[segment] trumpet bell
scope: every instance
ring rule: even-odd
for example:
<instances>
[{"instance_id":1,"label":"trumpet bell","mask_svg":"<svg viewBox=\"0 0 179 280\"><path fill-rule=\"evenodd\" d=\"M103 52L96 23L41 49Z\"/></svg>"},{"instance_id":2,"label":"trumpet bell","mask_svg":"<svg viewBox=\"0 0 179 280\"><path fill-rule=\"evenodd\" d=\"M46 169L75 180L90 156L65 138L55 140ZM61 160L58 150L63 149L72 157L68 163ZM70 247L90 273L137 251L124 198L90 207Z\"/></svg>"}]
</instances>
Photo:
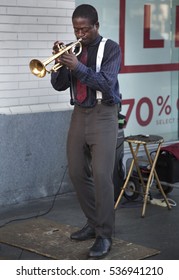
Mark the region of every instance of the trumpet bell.
<instances>
[{"instance_id":1,"label":"trumpet bell","mask_svg":"<svg viewBox=\"0 0 179 280\"><path fill-rule=\"evenodd\" d=\"M30 61L29 66L32 73L33 74L38 77L41 78L43 78L46 74L47 71L44 65L41 61L37 59L34 59Z\"/></svg>"}]
</instances>

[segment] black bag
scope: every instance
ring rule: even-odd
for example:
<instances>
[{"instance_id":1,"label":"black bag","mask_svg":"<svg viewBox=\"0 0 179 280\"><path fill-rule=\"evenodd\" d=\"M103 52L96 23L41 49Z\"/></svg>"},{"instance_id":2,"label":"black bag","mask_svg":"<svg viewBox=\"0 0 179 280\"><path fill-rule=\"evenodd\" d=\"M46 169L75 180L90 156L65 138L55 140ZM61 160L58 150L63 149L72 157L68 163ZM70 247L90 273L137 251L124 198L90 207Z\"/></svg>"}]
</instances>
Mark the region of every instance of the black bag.
<instances>
[{"instance_id":1,"label":"black bag","mask_svg":"<svg viewBox=\"0 0 179 280\"><path fill-rule=\"evenodd\" d=\"M170 153L170 147L172 146L167 146L167 147L162 148L159 154L158 159L156 165L156 171L161 182L162 181L167 182L172 184L173 183L179 182L179 161L176 157L171 151ZM175 152L178 147L178 143L175 150L174 144L173 143L172 148L172 149L174 148Z\"/></svg>"},{"instance_id":2,"label":"black bag","mask_svg":"<svg viewBox=\"0 0 179 280\"><path fill-rule=\"evenodd\" d=\"M126 116L121 114L122 113L118 112L118 125L119 129L121 129L125 128L127 123L126 120Z\"/></svg>"}]
</instances>

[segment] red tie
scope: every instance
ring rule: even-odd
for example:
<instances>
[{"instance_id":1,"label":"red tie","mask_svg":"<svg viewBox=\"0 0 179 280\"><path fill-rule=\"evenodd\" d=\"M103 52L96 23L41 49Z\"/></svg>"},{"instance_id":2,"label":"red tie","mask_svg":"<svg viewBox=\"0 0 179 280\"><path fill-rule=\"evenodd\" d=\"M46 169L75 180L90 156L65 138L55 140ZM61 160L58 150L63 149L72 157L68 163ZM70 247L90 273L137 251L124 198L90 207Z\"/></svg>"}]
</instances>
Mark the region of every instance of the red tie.
<instances>
[{"instance_id":1,"label":"red tie","mask_svg":"<svg viewBox=\"0 0 179 280\"><path fill-rule=\"evenodd\" d=\"M87 88L86 84L82 84L79 79L78 81L77 79L77 88L76 86L77 92L77 100L81 103L86 99L87 95ZM87 47L83 47L82 56L81 54L80 62L82 62L85 66L87 63Z\"/></svg>"}]
</instances>

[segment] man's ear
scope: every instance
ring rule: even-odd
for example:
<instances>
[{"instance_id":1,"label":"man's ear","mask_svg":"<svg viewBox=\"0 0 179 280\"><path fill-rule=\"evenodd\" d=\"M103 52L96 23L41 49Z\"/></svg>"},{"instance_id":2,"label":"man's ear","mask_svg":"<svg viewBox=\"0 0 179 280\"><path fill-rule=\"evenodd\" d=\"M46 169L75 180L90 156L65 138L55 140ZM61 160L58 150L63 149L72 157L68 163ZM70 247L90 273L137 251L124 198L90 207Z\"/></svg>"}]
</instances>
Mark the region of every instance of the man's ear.
<instances>
[{"instance_id":1,"label":"man's ear","mask_svg":"<svg viewBox=\"0 0 179 280\"><path fill-rule=\"evenodd\" d=\"M99 22L97 22L95 23L96 29L99 29Z\"/></svg>"}]
</instances>

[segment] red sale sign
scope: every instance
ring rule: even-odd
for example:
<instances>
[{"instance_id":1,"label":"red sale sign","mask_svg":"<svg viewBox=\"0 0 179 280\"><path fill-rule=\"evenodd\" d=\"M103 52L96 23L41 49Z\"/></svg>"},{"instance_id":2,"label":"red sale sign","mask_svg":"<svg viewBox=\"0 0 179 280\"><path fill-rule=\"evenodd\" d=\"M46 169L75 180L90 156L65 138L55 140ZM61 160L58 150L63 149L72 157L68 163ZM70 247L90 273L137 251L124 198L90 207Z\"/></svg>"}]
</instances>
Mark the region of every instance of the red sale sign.
<instances>
[{"instance_id":1,"label":"red sale sign","mask_svg":"<svg viewBox=\"0 0 179 280\"><path fill-rule=\"evenodd\" d=\"M179 47L179 6L175 5L172 8L172 15L171 10L168 0L163 3L160 1L140 1L120 0L120 20L119 24L120 28L120 35L119 35L123 58L121 73L135 73L144 72L167 71L174 71L179 70L179 61L171 63L170 53L169 49L173 40L174 49ZM174 23L174 30L171 30L171 22L170 20L173 15L173 9L175 18ZM162 57L157 64L155 59L157 53L160 55L156 58ZM137 57L134 61L132 55ZM171 33L173 38L169 38ZM157 38L152 39L152 35ZM129 48L132 44L133 49ZM169 5L165 5L167 1ZM147 64L147 56L149 59ZM157 14L157 20L155 19Z\"/></svg>"}]
</instances>

